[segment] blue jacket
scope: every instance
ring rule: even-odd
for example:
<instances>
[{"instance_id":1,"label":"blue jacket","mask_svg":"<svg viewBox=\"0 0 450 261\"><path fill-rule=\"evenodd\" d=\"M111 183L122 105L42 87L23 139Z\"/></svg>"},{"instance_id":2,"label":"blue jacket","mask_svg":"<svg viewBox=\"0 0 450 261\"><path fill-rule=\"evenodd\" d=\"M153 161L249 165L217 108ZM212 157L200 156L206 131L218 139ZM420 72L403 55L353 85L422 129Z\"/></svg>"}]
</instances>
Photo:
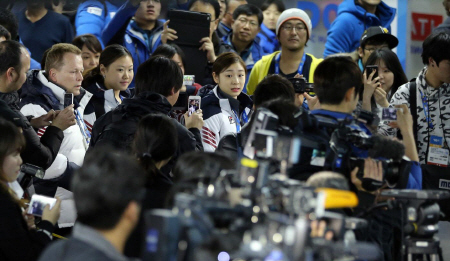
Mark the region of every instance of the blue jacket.
<instances>
[{"instance_id":1,"label":"blue jacket","mask_svg":"<svg viewBox=\"0 0 450 261\"><path fill-rule=\"evenodd\" d=\"M104 49L104 44L101 38L102 31L110 21L116 13L120 6L119 2L114 4L106 0L104 4L97 0L89 0L79 4L75 20L76 35L91 34L95 35L99 39Z\"/></svg>"},{"instance_id":2,"label":"blue jacket","mask_svg":"<svg viewBox=\"0 0 450 261\"><path fill-rule=\"evenodd\" d=\"M356 50L360 44L360 39L364 31L371 26L382 26L386 28L390 31L390 25L394 18L396 13L396 9L390 7L383 2L380 3L377 8L376 15L367 12L362 6L355 4L356 0L344 0L339 6L337 16L327 33L327 41L325 45L324 57L334 53L351 52Z\"/></svg>"},{"instance_id":3,"label":"blue jacket","mask_svg":"<svg viewBox=\"0 0 450 261\"><path fill-rule=\"evenodd\" d=\"M411 169L406 188L409 189L422 189L422 170L419 162L412 161ZM342 120L348 118L353 119L353 115L339 112L335 112L326 110L319 109L311 111L311 114L316 115L322 115L331 117L337 120ZM362 131L369 136L373 136L370 131L363 123L359 123L359 125L355 125L353 124L349 127ZM357 156L363 158L369 157L367 151L364 151L355 147L354 146L353 153Z\"/></svg>"},{"instance_id":4,"label":"blue jacket","mask_svg":"<svg viewBox=\"0 0 450 261\"><path fill-rule=\"evenodd\" d=\"M161 43L161 32L162 34L164 20L158 20L155 27L152 31L152 37L149 39L146 34L142 32L142 29L138 28L136 22L130 20L134 15L137 9L138 8L131 5L130 1L127 1L117 12L114 17L103 31L102 36L103 42L107 45L114 43L120 44L126 47L130 52L132 54L134 66L134 74L136 75L138 66L148 59L154 51ZM129 87L130 89L134 88L134 78Z\"/></svg>"},{"instance_id":5,"label":"blue jacket","mask_svg":"<svg viewBox=\"0 0 450 261\"><path fill-rule=\"evenodd\" d=\"M280 50L280 45L277 39L275 32L266 27L264 24L261 24L261 31L257 34L256 38L263 51L267 54L273 53L274 52Z\"/></svg>"}]
</instances>

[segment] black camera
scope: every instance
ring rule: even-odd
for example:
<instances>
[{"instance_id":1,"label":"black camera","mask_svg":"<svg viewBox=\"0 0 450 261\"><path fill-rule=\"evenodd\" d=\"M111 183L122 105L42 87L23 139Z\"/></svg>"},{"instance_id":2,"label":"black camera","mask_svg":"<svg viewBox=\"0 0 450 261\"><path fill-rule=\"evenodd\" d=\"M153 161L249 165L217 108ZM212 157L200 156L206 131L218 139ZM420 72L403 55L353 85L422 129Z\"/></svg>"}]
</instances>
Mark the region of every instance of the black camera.
<instances>
[{"instance_id":1,"label":"black camera","mask_svg":"<svg viewBox=\"0 0 450 261\"><path fill-rule=\"evenodd\" d=\"M399 160L388 159L384 160L376 160L382 163L383 175L383 181L385 180L389 187L399 187L403 188L406 187L407 179L406 180L402 177L408 177L411 167L411 162L406 159ZM356 176L363 181L363 187L369 191L373 191L380 188L383 184L383 182L376 182L375 180L369 180L373 186L364 183L369 181L363 180L365 159L363 158L350 158L350 169L359 168L358 172Z\"/></svg>"},{"instance_id":2,"label":"black camera","mask_svg":"<svg viewBox=\"0 0 450 261\"><path fill-rule=\"evenodd\" d=\"M304 94L302 93L314 94L314 84L312 83L308 83L305 78L301 77L302 78L292 78L288 79L293 85L295 92L295 93Z\"/></svg>"},{"instance_id":3,"label":"black camera","mask_svg":"<svg viewBox=\"0 0 450 261\"><path fill-rule=\"evenodd\" d=\"M44 177L45 173L43 169L37 166L30 164L26 163L26 164L21 165L21 168L20 173L17 179L21 187L25 190L31 186L33 181L33 178L37 178L41 179Z\"/></svg>"}]
</instances>

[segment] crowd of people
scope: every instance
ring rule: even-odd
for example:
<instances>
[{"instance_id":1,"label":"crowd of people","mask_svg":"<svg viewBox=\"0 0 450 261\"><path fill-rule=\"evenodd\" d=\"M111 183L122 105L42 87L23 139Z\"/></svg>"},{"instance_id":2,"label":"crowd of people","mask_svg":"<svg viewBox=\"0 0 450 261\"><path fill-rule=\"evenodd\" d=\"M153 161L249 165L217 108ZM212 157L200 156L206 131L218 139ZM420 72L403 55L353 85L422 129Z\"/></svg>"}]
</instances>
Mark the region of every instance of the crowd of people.
<instances>
[{"instance_id":1,"label":"crowd of people","mask_svg":"<svg viewBox=\"0 0 450 261\"><path fill-rule=\"evenodd\" d=\"M141 257L144 239L144 212L151 209L170 208L173 204L173 190L183 183L206 178L207 168L236 169L240 158L256 158L251 142L257 113L266 110L274 114L283 128L328 145L333 130L323 125L324 121L342 124L369 137L384 137L393 148L391 155L373 155L359 148L352 148L353 156L364 159L364 167L345 168L326 177L333 179L345 177L343 189L355 191L362 202L353 213L361 213L380 200L379 193L387 187L380 158L407 158L412 163L402 188L415 189L439 189L439 181L448 178L450 131L450 34L448 20L423 41L423 69L416 75L406 75L393 48L403 44L389 30L397 11L380 0L344 0L339 6L336 18L329 29L323 59L305 52L305 48L313 33L313 25L308 13L298 8L286 9L282 0L266 0L254 6L245 0L181 0L171 3L160 0L107 0L65 1L25 0L8 2L0 8L0 198L2 209L0 217L0 260L126 260ZM178 9L209 14L209 34L197 42L203 64L188 62L182 47L175 44L178 33L165 18L169 5ZM401 240L395 237L401 214L380 209L369 221L371 226L357 234L358 240L378 243L384 254L383 260L399 260ZM53 207L46 206L40 218L26 213L31 195L28 187L21 187L17 181L22 165L35 165L46 173L42 178L32 178L33 193L58 199ZM314 173L324 169L324 165L312 164L311 154L302 151L302 157L310 157L288 169L289 178L315 183ZM174 109L190 96L199 96L201 101L191 108ZM396 121L385 119L382 111L387 108L395 108ZM193 66L202 73L189 82L184 79ZM450 215L450 201L440 204L443 213ZM367 186L367 180L382 183L379 187ZM371 120L357 121L359 115L369 115ZM443 4L450 16L450 3L446 0ZM70 238L54 240L56 234ZM312 84L313 91L304 90ZM70 7L73 12L63 12Z\"/></svg>"}]
</instances>

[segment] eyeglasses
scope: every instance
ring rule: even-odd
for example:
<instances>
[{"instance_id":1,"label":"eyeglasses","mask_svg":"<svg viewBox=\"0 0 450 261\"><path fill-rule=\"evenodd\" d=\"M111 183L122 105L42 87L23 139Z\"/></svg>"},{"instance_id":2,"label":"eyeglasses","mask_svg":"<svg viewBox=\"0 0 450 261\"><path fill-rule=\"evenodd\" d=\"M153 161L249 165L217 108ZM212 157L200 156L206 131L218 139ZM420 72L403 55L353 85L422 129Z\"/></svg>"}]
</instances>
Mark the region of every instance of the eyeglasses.
<instances>
[{"instance_id":1,"label":"eyeglasses","mask_svg":"<svg viewBox=\"0 0 450 261\"><path fill-rule=\"evenodd\" d=\"M306 28L302 26L296 26L288 25L284 25L283 24L282 29L285 31L289 32L293 30L294 28L298 33L298 31L302 31L306 30Z\"/></svg>"},{"instance_id":2,"label":"eyeglasses","mask_svg":"<svg viewBox=\"0 0 450 261\"><path fill-rule=\"evenodd\" d=\"M367 52L371 53L378 49L384 48L388 48L388 46L386 45L380 45L382 46L377 46L369 48L364 48L364 50L369 51Z\"/></svg>"},{"instance_id":3,"label":"eyeglasses","mask_svg":"<svg viewBox=\"0 0 450 261\"><path fill-rule=\"evenodd\" d=\"M245 25L246 25L248 22L250 26L254 28L258 27L258 23L252 20L249 20L245 18L239 18L237 21L242 24Z\"/></svg>"}]
</instances>

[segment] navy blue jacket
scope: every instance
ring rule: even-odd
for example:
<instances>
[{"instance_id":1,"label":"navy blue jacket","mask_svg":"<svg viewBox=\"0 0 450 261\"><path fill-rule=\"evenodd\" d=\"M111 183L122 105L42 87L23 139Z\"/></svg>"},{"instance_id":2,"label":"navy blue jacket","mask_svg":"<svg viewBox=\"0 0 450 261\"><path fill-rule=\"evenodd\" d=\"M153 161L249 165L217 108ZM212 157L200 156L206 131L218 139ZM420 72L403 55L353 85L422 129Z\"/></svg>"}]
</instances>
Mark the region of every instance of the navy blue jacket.
<instances>
[{"instance_id":1,"label":"navy blue jacket","mask_svg":"<svg viewBox=\"0 0 450 261\"><path fill-rule=\"evenodd\" d=\"M104 30L102 34L102 40L105 45L109 45L114 43L122 45L128 49L132 55L134 67L134 74L136 75L138 66L147 60L158 46L161 45L161 36L164 20L158 20L153 31L144 33L142 29L140 29L134 21L130 21L134 15L137 9L128 1L120 7L115 15ZM129 87L130 89L134 88L134 78ZM146 35L150 33L150 38Z\"/></svg>"}]
</instances>

